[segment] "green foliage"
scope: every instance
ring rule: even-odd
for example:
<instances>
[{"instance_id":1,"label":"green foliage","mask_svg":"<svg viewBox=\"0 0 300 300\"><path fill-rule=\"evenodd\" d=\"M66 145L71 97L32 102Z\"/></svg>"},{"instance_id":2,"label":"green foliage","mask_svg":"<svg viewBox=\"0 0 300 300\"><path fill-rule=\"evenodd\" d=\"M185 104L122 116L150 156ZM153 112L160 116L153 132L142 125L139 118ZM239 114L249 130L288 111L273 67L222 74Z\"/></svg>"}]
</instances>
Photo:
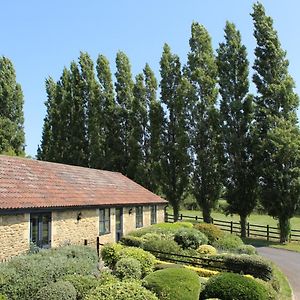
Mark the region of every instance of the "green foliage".
<instances>
[{"instance_id":1,"label":"green foliage","mask_svg":"<svg viewBox=\"0 0 300 300\"><path fill-rule=\"evenodd\" d=\"M175 263L171 263L167 262L159 261L160 262L156 264L154 269L155 271L160 270L162 270L172 268L184 268L184 265L177 264Z\"/></svg>"},{"instance_id":2,"label":"green foliage","mask_svg":"<svg viewBox=\"0 0 300 300\"><path fill-rule=\"evenodd\" d=\"M184 268L169 268L162 270L156 271L152 273L145 277L145 287L156 293L160 299L167 300L198 300L200 291L200 283L198 275L194 271L188 270Z\"/></svg>"},{"instance_id":3,"label":"green foliage","mask_svg":"<svg viewBox=\"0 0 300 300\"><path fill-rule=\"evenodd\" d=\"M141 279L142 274L141 265L139 261L137 259L129 257L120 259L116 264L114 272L116 276L120 279Z\"/></svg>"},{"instance_id":4,"label":"green foliage","mask_svg":"<svg viewBox=\"0 0 300 300\"><path fill-rule=\"evenodd\" d=\"M97 278L98 283L99 283L98 285L113 284L119 282L118 278L112 274L111 270L104 270L106 271L102 271Z\"/></svg>"},{"instance_id":5,"label":"green foliage","mask_svg":"<svg viewBox=\"0 0 300 300\"><path fill-rule=\"evenodd\" d=\"M22 156L24 155L25 143L24 124L23 105L24 101L21 86L16 81L16 74L12 62L7 58L1 55L0 60L0 154L4 154Z\"/></svg>"},{"instance_id":6,"label":"green foliage","mask_svg":"<svg viewBox=\"0 0 300 300\"><path fill-rule=\"evenodd\" d=\"M119 253L118 252L119 259L126 258L133 258L140 262L140 266L141 264L142 277L143 277L152 272L155 262L155 258L151 253L147 252L142 249L131 247L127 247L122 249L121 249Z\"/></svg>"},{"instance_id":7,"label":"green foliage","mask_svg":"<svg viewBox=\"0 0 300 300\"><path fill-rule=\"evenodd\" d=\"M241 42L241 35L233 23L227 22L225 29L225 42L221 43L219 47L217 59L221 99L220 108L224 158L224 183L226 190L225 197L228 203L226 210L229 213L236 213L240 215L241 223L241 233L242 237L246 237L246 227L247 217L253 210L256 205L257 199L258 186L253 152L253 120L254 116L253 103L253 96L249 95L249 72L246 47Z\"/></svg>"},{"instance_id":8,"label":"green foliage","mask_svg":"<svg viewBox=\"0 0 300 300\"><path fill-rule=\"evenodd\" d=\"M215 298L219 298L223 300L230 300L234 299L245 300L268 300L268 292L266 288L261 284L257 282L250 278L245 277L238 274L228 273L224 273L212 277L208 280L203 291L201 292L200 299Z\"/></svg>"},{"instance_id":9,"label":"green foliage","mask_svg":"<svg viewBox=\"0 0 300 300\"><path fill-rule=\"evenodd\" d=\"M207 236L209 244L213 244L216 241L224 236L224 233L220 228L213 224L205 223L196 223L198 224L194 224L194 228L205 234Z\"/></svg>"},{"instance_id":10,"label":"green foliage","mask_svg":"<svg viewBox=\"0 0 300 300\"><path fill-rule=\"evenodd\" d=\"M153 225L151 225L155 228L159 228L169 230L184 228L193 228L193 224L189 222L175 222L173 223L160 223Z\"/></svg>"},{"instance_id":11,"label":"green foliage","mask_svg":"<svg viewBox=\"0 0 300 300\"><path fill-rule=\"evenodd\" d=\"M123 248L121 244L113 243L111 244L105 244L101 249L101 256L105 264L109 267L113 269L115 265L119 258L119 254L120 252Z\"/></svg>"},{"instance_id":12,"label":"green foliage","mask_svg":"<svg viewBox=\"0 0 300 300\"><path fill-rule=\"evenodd\" d=\"M278 300L280 299L277 290L276 292L272 285L270 281L267 282L263 280L258 278L254 278L255 281L264 286L265 289L267 293L267 298L265 299L272 300Z\"/></svg>"},{"instance_id":13,"label":"green foliage","mask_svg":"<svg viewBox=\"0 0 300 300\"><path fill-rule=\"evenodd\" d=\"M218 239L213 243L213 246L217 248L218 249L226 251L234 251L238 248L244 245L243 240L242 242L241 238L236 235L227 233Z\"/></svg>"},{"instance_id":14,"label":"green foliage","mask_svg":"<svg viewBox=\"0 0 300 300\"><path fill-rule=\"evenodd\" d=\"M122 281L124 282L119 282L112 284L108 284L98 287L91 292L84 300L103 300L101 299L110 300L158 300L158 298L151 292L141 286L139 282L131 281Z\"/></svg>"},{"instance_id":15,"label":"green foliage","mask_svg":"<svg viewBox=\"0 0 300 300\"><path fill-rule=\"evenodd\" d=\"M74 287L70 282L64 281L57 281L59 282L54 282L40 289L37 293L34 299L39 300L76 300L76 291Z\"/></svg>"},{"instance_id":16,"label":"green foliage","mask_svg":"<svg viewBox=\"0 0 300 300\"><path fill-rule=\"evenodd\" d=\"M126 235L128 236L123 236L120 241L120 243L127 246L140 247L142 246L142 242L143 242L141 238L139 237L132 236L130 235Z\"/></svg>"},{"instance_id":17,"label":"green foliage","mask_svg":"<svg viewBox=\"0 0 300 300\"><path fill-rule=\"evenodd\" d=\"M8 298L4 295L0 294L0 300L8 300Z\"/></svg>"},{"instance_id":18,"label":"green foliage","mask_svg":"<svg viewBox=\"0 0 300 300\"><path fill-rule=\"evenodd\" d=\"M182 78L180 61L178 56L172 53L169 46L165 43L160 63L160 70L161 80L160 84L161 92L161 101L165 106L168 117L164 121L164 130L162 138L163 143L162 148L163 149L161 158L162 174L161 179L162 191L166 198L172 206L174 211L174 218L176 222L178 219L180 205L184 198L188 188L190 168L189 164L190 160L188 152L189 146L189 142L187 118L187 102L189 98L190 85L186 79Z\"/></svg>"},{"instance_id":19,"label":"green foliage","mask_svg":"<svg viewBox=\"0 0 300 300\"><path fill-rule=\"evenodd\" d=\"M236 252L242 254L254 255L257 254L256 248L254 246L250 245L241 245L236 248Z\"/></svg>"},{"instance_id":20,"label":"green foliage","mask_svg":"<svg viewBox=\"0 0 300 300\"><path fill-rule=\"evenodd\" d=\"M206 236L201 232L193 228L183 228L185 229L180 229L175 233L174 240L184 249L197 249L200 245L205 244L207 244L208 240Z\"/></svg>"},{"instance_id":21,"label":"green foliage","mask_svg":"<svg viewBox=\"0 0 300 300\"><path fill-rule=\"evenodd\" d=\"M217 85L217 67L214 55L210 36L206 29L198 23L193 22L191 27L190 50L188 57L186 72L190 85L189 98L190 115L191 115L189 127L190 128L192 156L194 159L193 165L192 192L203 212L204 222L211 223L211 211L215 206L220 195L222 183L221 160L220 162L221 150L219 123L219 113L216 106L218 92Z\"/></svg>"},{"instance_id":22,"label":"green foliage","mask_svg":"<svg viewBox=\"0 0 300 300\"><path fill-rule=\"evenodd\" d=\"M76 299L79 300L83 300L85 297L90 291L92 289L98 286L99 282L96 277L89 275L85 275L72 274L62 277L62 281L66 281L71 283L74 287L76 291Z\"/></svg>"},{"instance_id":23,"label":"green foliage","mask_svg":"<svg viewBox=\"0 0 300 300\"><path fill-rule=\"evenodd\" d=\"M209 245L201 245L197 248L197 252L202 255L216 255L217 253L217 251L213 246Z\"/></svg>"},{"instance_id":24,"label":"green foliage","mask_svg":"<svg viewBox=\"0 0 300 300\"><path fill-rule=\"evenodd\" d=\"M75 274L86 275L97 271L97 255L94 250L88 247L72 246L68 246L49 250L43 250L36 254L27 255L15 257L8 262L0 265L0 292L6 295L9 299L13 300L18 299L29 300L34 298L38 290L50 283L59 280L64 276L70 274Z\"/></svg>"}]
</instances>

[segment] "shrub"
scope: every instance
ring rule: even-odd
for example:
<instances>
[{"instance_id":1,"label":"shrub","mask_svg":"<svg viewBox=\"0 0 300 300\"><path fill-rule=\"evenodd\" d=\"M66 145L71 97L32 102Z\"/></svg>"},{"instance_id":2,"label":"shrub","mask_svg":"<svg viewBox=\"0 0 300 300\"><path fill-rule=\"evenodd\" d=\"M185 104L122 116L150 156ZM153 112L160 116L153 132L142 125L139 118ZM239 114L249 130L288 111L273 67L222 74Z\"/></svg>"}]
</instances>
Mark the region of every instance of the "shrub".
<instances>
[{"instance_id":1,"label":"shrub","mask_svg":"<svg viewBox=\"0 0 300 300\"><path fill-rule=\"evenodd\" d=\"M48 285L40 289L36 295L35 300L76 300L76 291L73 285L69 282L62 281L58 281L58 282L51 283Z\"/></svg>"},{"instance_id":2,"label":"shrub","mask_svg":"<svg viewBox=\"0 0 300 300\"><path fill-rule=\"evenodd\" d=\"M213 246L209 245L200 245L197 250L198 253L202 255L216 255L217 253L217 251Z\"/></svg>"},{"instance_id":3,"label":"shrub","mask_svg":"<svg viewBox=\"0 0 300 300\"><path fill-rule=\"evenodd\" d=\"M245 300L268 300L268 293L265 287L259 283L250 278L244 277L238 274L230 273L223 273L210 278L207 282L203 291L201 292L200 299L215 298L219 298L223 300L230 300L234 299Z\"/></svg>"},{"instance_id":4,"label":"shrub","mask_svg":"<svg viewBox=\"0 0 300 300\"><path fill-rule=\"evenodd\" d=\"M0 300L8 300L8 298L4 295L0 294Z\"/></svg>"},{"instance_id":5,"label":"shrub","mask_svg":"<svg viewBox=\"0 0 300 300\"><path fill-rule=\"evenodd\" d=\"M121 282L118 282L114 284L108 284L98 287L91 292L84 300L104 300L102 299L109 300L158 300L158 298L150 291L141 286L139 282L133 281L125 281Z\"/></svg>"},{"instance_id":6,"label":"shrub","mask_svg":"<svg viewBox=\"0 0 300 300\"><path fill-rule=\"evenodd\" d=\"M155 232L151 233L147 233L141 237L142 242L144 243L150 241L156 240L160 240L161 239L163 235L158 233L154 233Z\"/></svg>"},{"instance_id":7,"label":"shrub","mask_svg":"<svg viewBox=\"0 0 300 300\"><path fill-rule=\"evenodd\" d=\"M184 249L192 248L193 249L197 249L200 245L205 244L208 242L207 238L204 234L197 230L192 228L186 228L184 229L180 229L175 233L174 240Z\"/></svg>"},{"instance_id":8,"label":"shrub","mask_svg":"<svg viewBox=\"0 0 300 300\"><path fill-rule=\"evenodd\" d=\"M219 272L217 271L215 271L203 268L190 266L186 266L184 267L190 270L194 271L201 277L209 277L219 274Z\"/></svg>"},{"instance_id":9,"label":"shrub","mask_svg":"<svg viewBox=\"0 0 300 300\"><path fill-rule=\"evenodd\" d=\"M142 275L141 266L140 262L134 258L129 257L127 258L123 258L119 260L116 264L114 274L120 279L140 279Z\"/></svg>"},{"instance_id":10,"label":"shrub","mask_svg":"<svg viewBox=\"0 0 300 300\"><path fill-rule=\"evenodd\" d=\"M236 235L232 234L225 234L224 236L216 240L215 241L213 244L214 247L219 249L221 250L230 251L234 251L238 248L244 245L243 240L242 242L241 238Z\"/></svg>"},{"instance_id":11,"label":"shrub","mask_svg":"<svg viewBox=\"0 0 300 300\"><path fill-rule=\"evenodd\" d=\"M115 265L119 258L119 252L123 249L122 245L115 243L111 244L108 244L104 245L101 249L101 256L105 264L106 265L110 268L113 269Z\"/></svg>"},{"instance_id":12,"label":"shrub","mask_svg":"<svg viewBox=\"0 0 300 300\"><path fill-rule=\"evenodd\" d=\"M200 291L200 283L198 275L193 271L183 268L170 268L168 269L160 270L152 273L145 277L144 282L145 287L151 290L158 295L159 299L170 300L198 300Z\"/></svg>"},{"instance_id":13,"label":"shrub","mask_svg":"<svg viewBox=\"0 0 300 300\"><path fill-rule=\"evenodd\" d=\"M113 284L119 282L118 278L111 273L111 271L102 271L97 279L98 283L97 285L98 285Z\"/></svg>"},{"instance_id":14,"label":"shrub","mask_svg":"<svg viewBox=\"0 0 300 300\"><path fill-rule=\"evenodd\" d=\"M257 254L256 248L254 246L250 245L243 245L239 246L236 250L237 253L244 254L253 255Z\"/></svg>"},{"instance_id":15,"label":"shrub","mask_svg":"<svg viewBox=\"0 0 300 300\"><path fill-rule=\"evenodd\" d=\"M173 223L160 223L152 225L155 228L167 229L167 230L171 229L172 231L173 229L175 230L183 228L193 228L193 224L189 222L177 222Z\"/></svg>"},{"instance_id":16,"label":"shrub","mask_svg":"<svg viewBox=\"0 0 300 300\"><path fill-rule=\"evenodd\" d=\"M143 277L153 271L153 269L155 262L155 258L151 253L147 252L140 248L128 247L129 248L124 248L120 250L119 255L119 259L124 258L133 258L140 262L142 274L142 278Z\"/></svg>"},{"instance_id":17,"label":"shrub","mask_svg":"<svg viewBox=\"0 0 300 300\"><path fill-rule=\"evenodd\" d=\"M196 223L198 224L194 224L194 228L205 234L207 236L209 244L212 244L217 240L221 238L225 235L223 231L220 228L213 224L203 223Z\"/></svg>"},{"instance_id":18,"label":"shrub","mask_svg":"<svg viewBox=\"0 0 300 300\"><path fill-rule=\"evenodd\" d=\"M154 268L155 271L160 270L172 268L184 268L184 265L183 265L172 263L165 262L161 261L161 262L156 264Z\"/></svg>"},{"instance_id":19,"label":"shrub","mask_svg":"<svg viewBox=\"0 0 300 300\"><path fill-rule=\"evenodd\" d=\"M94 277L89 275L83 275L73 274L71 275L67 275L62 278L64 282L65 281L70 282L74 287L76 291L77 299L78 300L82 300L88 294L90 290L98 286L99 284L98 280Z\"/></svg>"},{"instance_id":20,"label":"shrub","mask_svg":"<svg viewBox=\"0 0 300 300\"><path fill-rule=\"evenodd\" d=\"M258 278L254 278L254 280L265 287L267 294L267 299L270 300L275 300L279 299L277 292L276 292L272 286L271 282L267 282L263 280Z\"/></svg>"},{"instance_id":21,"label":"shrub","mask_svg":"<svg viewBox=\"0 0 300 300\"><path fill-rule=\"evenodd\" d=\"M130 235L122 237L120 241L121 243L122 244L127 246L140 247L142 246L142 242L143 242L141 238L139 237L131 236Z\"/></svg>"}]
</instances>

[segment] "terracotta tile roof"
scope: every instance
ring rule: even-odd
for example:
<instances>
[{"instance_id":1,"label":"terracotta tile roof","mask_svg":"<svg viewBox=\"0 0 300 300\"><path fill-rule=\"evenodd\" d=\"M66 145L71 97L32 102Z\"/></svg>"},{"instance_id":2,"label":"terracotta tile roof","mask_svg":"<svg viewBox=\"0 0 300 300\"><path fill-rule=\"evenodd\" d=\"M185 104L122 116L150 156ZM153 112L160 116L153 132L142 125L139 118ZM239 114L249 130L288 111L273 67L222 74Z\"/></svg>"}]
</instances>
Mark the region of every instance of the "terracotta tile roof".
<instances>
[{"instance_id":1,"label":"terracotta tile roof","mask_svg":"<svg viewBox=\"0 0 300 300\"><path fill-rule=\"evenodd\" d=\"M120 173L73 166L55 163L45 162L22 158L12 157L0 155L0 210L10 209L64 207L83 206L118 205L128 205L166 203L166 201L126 177Z\"/></svg>"}]
</instances>

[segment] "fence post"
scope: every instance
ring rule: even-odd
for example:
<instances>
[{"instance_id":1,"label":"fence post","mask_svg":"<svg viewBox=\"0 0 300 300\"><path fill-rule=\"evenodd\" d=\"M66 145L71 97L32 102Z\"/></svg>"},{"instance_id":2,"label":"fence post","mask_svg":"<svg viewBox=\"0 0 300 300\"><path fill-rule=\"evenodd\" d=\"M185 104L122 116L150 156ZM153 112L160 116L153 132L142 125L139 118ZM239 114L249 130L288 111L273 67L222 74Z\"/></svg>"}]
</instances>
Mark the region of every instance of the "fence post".
<instances>
[{"instance_id":1,"label":"fence post","mask_svg":"<svg viewBox=\"0 0 300 300\"><path fill-rule=\"evenodd\" d=\"M87 239L84 239L84 246L87 246L88 243Z\"/></svg>"},{"instance_id":2,"label":"fence post","mask_svg":"<svg viewBox=\"0 0 300 300\"><path fill-rule=\"evenodd\" d=\"M168 216L168 212L165 212L165 221L167 224L169 220Z\"/></svg>"},{"instance_id":3,"label":"fence post","mask_svg":"<svg viewBox=\"0 0 300 300\"><path fill-rule=\"evenodd\" d=\"M214 219L212 217L211 219L211 223L213 224L214 223Z\"/></svg>"},{"instance_id":4,"label":"fence post","mask_svg":"<svg viewBox=\"0 0 300 300\"><path fill-rule=\"evenodd\" d=\"M250 237L250 224L248 221L247 226L247 236Z\"/></svg>"},{"instance_id":5,"label":"fence post","mask_svg":"<svg viewBox=\"0 0 300 300\"><path fill-rule=\"evenodd\" d=\"M269 225L267 225L267 241L269 241Z\"/></svg>"},{"instance_id":6,"label":"fence post","mask_svg":"<svg viewBox=\"0 0 300 300\"><path fill-rule=\"evenodd\" d=\"M196 214L195 218L196 222L198 220L198 216Z\"/></svg>"},{"instance_id":7,"label":"fence post","mask_svg":"<svg viewBox=\"0 0 300 300\"><path fill-rule=\"evenodd\" d=\"M99 246L100 248L99 236L97 236L96 243L97 254L99 258L100 251L100 249Z\"/></svg>"},{"instance_id":8,"label":"fence post","mask_svg":"<svg viewBox=\"0 0 300 300\"><path fill-rule=\"evenodd\" d=\"M232 235L233 232L233 221L231 221L230 224L230 231Z\"/></svg>"},{"instance_id":9,"label":"fence post","mask_svg":"<svg viewBox=\"0 0 300 300\"><path fill-rule=\"evenodd\" d=\"M183 215L181 213L180 218L182 221L183 219Z\"/></svg>"}]
</instances>

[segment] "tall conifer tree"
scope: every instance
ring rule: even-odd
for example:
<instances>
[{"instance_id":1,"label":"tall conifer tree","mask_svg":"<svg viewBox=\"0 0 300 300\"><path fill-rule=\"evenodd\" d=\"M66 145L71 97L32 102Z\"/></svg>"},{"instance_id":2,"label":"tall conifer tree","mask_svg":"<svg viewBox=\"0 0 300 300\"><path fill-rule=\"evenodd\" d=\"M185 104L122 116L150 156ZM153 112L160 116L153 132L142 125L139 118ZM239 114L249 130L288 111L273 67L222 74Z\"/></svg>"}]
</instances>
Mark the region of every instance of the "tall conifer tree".
<instances>
[{"instance_id":1,"label":"tall conifer tree","mask_svg":"<svg viewBox=\"0 0 300 300\"><path fill-rule=\"evenodd\" d=\"M3 153L15 155L25 155L25 143L24 124L23 105L24 101L21 86L16 81L16 74L12 62L6 57L2 56L0 59L0 153Z\"/></svg>"},{"instance_id":2,"label":"tall conifer tree","mask_svg":"<svg viewBox=\"0 0 300 300\"><path fill-rule=\"evenodd\" d=\"M228 203L227 212L239 214L241 223L241 236L246 238L246 226L247 218L256 206L258 181L255 173L253 153L253 132L251 126L253 122L253 97L248 94L249 88L249 72L246 47L242 45L240 33L236 28L234 24L227 22L225 29L225 42L219 45L217 61L219 73L219 82L221 98L220 110L221 114L222 138L224 145L225 170L224 174L226 191L226 199Z\"/></svg>"},{"instance_id":3,"label":"tall conifer tree","mask_svg":"<svg viewBox=\"0 0 300 300\"><path fill-rule=\"evenodd\" d=\"M288 61L286 58L286 53L282 48L277 33L273 27L273 19L266 15L263 5L257 2L253 7L252 17L254 22L254 33L257 43L255 50L255 56L253 81L257 87L258 95L255 99L256 109L256 125L258 146L256 150L257 164L260 177L259 179L261 191L261 202L270 215L279 219L280 235L281 242L287 242L290 228L290 218L294 215L299 204L300 194L300 160L299 162L300 145L299 130L297 126L297 121L296 110L299 104L299 100L297 95L294 91L295 84L288 71Z\"/></svg>"},{"instance_id":4,"label":"tall conifer tree","mask_svg":"<svg viewBox=\"0 0 300 300\"><path fill-rule=\"evenodd\" d=\"M161 89L161 102L166 105L168 116L165 121L163 137L162 174L162 191L173 208L174 214L174 220L178 221L180 204L184 198L189 182L189 162L188 149L189 143L187 131L186 95L189 86L187 80L182 79L180 59L177 55L172 54L169 46L165 43L160 64L161 81L160 85Z\"/></svg>"},{"instance_id":5,"label":"tall conifer tree","mask_svg":"<svg viewBox=\"0 0 300 300\"><path fill-rule=\"evenodd\" d=\"M220 132L219 123L219 114L216 105L218 93L217 84L217 67L211 43L211 39L206 29L201 25L197 23L193 23L191 29L190 47L191 49L188 55L188 63L186 72L193 88L193 96L191 99L192 104L191 109L191 132L193 159L194 158L192 187L193 193L200 207L202 208L204 221L210 223L211 221L211 210L215 205L219 197L222 184L221 177L221 171L220 156L221 150L219 136Z\"/></svg>"}]
</instances>

